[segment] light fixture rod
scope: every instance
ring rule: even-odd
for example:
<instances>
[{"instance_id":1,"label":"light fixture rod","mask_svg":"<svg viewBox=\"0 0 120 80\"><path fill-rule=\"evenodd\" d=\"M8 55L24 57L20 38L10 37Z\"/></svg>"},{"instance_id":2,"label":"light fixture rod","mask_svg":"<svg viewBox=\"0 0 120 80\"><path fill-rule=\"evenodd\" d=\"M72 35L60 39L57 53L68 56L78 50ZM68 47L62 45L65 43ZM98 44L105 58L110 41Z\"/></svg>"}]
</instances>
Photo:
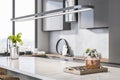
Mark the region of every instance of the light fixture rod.
<instances>
[{"instance_id":1,"label":"light fixture rod","mask_svg":"<svg viewBox=\"0 0 120 80\"><path fill-rule=\"evenodd\" d=\"M52 17L57 16L68 14L77 13L83 11L90 10L94 7L93 6L87 5L82 5L84 6L78 5L75 6L64 8L53 10L40 13L32 14L24 16L18 17L11 19L11 21L19 21L30 20L42 18ZM75 9L74 10L69 12L65 12L63 11L70 10L71 9ZM62 11L64 12L61 12ZM57 12L57 13L56 14L56 12ZM61 13L58 13L59 12ZM47 14L47 15L46 16L46 14Z\"/></svg>"}]
</instances>

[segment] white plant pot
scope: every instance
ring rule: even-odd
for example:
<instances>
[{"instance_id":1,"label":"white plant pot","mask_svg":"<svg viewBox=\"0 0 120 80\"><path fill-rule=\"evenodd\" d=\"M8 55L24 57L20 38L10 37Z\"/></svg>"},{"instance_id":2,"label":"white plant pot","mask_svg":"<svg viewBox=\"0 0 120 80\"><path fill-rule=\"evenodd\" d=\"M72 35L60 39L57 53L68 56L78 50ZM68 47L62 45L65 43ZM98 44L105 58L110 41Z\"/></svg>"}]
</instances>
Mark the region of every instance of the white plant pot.
<instances>
[{"instance_id":1,"label":"white plant pot","mask_svg":"<svg viewBox=\"0 0 120 80\"><path fill-rule=\"evenodd\" d=\"M13 59L18 59L19 57L19 51L18 47L11 47L10 52L10 58Z\"/></svg>"}]
</instances>

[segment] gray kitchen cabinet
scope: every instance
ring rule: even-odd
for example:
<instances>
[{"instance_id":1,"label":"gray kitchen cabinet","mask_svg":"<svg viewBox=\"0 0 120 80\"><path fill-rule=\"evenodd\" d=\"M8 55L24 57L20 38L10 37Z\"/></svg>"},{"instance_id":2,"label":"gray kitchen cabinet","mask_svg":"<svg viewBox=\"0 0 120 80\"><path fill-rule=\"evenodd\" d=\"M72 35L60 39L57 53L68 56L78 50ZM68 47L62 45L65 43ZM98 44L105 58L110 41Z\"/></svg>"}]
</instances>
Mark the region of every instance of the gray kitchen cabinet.
<instances>
[{"instance_id":1,"label":"gray kitchen cabinet","mask_svg":"<svg viewBox=\"0 0 120 80\"><path fill-rule=\"evenodd\" d=\"M79 16L81 23L80 21L81 25L81 28L95 28L108 27L108 16L109 4L109 0L78 0L78 4L81 5L93 5L94 7L94 9L89 11L86 11L79 13L80 17Z\"/></svg>"},{"instance_id":2,"label":"gray kitchen cabinet","mask_svg":"<svg viewBox=\"0 0 120 80\"><path fill-rule=\"evenodd\" d=\"M56 17L51 17L42 19L43 21L43 31L52 31L65 30L69 30L70 28L70 23L66 23L65 20L65 16L54 16ZM63 8L63 0L43 0L43 12L57 9L62 8ZM48 15L50 14L45 14Z\"/></svg>"},{"instance_id":3,"label":"gray kitchen cabinet","mask_svg":"<svg viewBox=\"0 0 120 80\"><path fill-rule=\"evenodd\" d=\"M110 6L109 11L109 25L110 23L109 32L109 61L112 63L116 63L120 64L120 0L110 0L110 4L109 2Z\"/></svg>"},{"instance_id":4,"label":"gray kitchen cabinet","mask_svg":"<svg viewBox=\"0 0 120 80\"><path fill-rule=\"evenodd\" d=\"M109 0L94 0L94 27L108 27L108 23L109 9Z\"/></svg>"}]
</instances>

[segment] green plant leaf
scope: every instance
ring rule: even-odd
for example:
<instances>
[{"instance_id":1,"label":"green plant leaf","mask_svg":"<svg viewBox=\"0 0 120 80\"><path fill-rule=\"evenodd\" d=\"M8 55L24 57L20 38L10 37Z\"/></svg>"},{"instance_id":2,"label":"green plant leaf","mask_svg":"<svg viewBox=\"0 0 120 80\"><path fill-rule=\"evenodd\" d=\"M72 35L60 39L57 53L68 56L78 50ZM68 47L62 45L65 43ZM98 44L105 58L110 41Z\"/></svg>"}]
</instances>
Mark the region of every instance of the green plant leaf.
<instances>
[{"instance_id":1,"label":"green plant leaf","mask_svg":"<svg viewBox=\"0 0 120 80\"><path fill-rule=\"evenodd\" d=\"M17 38L21 38L22 33L18 33L16 36Z\"/></svg>"},{"instance_id":2,"label":"green plant leaf","mask_svg":"<svg viewBox=\"0 0 120 80\"><path fill-rule=\"evenodd\" d=\"M90 51L90 49L88 47L86 50L86 53L89 53Z\"/></svg>"},{"instance_id":3,"label":"green plant leaf","mask_svg":"<svg viewBox=\"0 0 120 80\"><path fill-rule=\"evenodd\" d=\"M23 42L21 38L22 33L18 33L17 35L12 35L8 36L8 39L15 45L13 46L17 46L17 43L21 45L23 44Z\"/></svg>"}]
</instances>

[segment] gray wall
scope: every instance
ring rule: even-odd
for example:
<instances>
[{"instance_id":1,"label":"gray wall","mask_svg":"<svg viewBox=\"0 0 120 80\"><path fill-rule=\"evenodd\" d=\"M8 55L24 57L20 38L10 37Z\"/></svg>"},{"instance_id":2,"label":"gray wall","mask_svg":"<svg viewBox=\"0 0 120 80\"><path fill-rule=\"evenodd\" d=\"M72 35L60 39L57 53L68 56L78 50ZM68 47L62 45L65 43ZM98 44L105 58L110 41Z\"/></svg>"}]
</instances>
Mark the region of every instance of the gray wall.
<instances>
[{"instance_id":1,"label":"gray wall","mask_svg":"<svg viewBox=\"0 0 120 80\"><path fill-rule=\"evenodd\" d=\"M42 20L40 19L38 19L38 25L37 23L38 27L38 34L37 32L38 36L37 35L38 39L37 41L39 42L37 42L38 46L37 46L39 51L44 51L48 52L49 48L49 44L48 46L49 41L49 37L48 32L43 32L42 29ZM42 9L42 0L38 0L38 12L41 13Z\"/></svg>"},{"instance_id":2,"label":"gray wall","mask_svg":"<svg viewBox=\"0 0 120 80\"><path fill-rule=\"evenodd\" d=\"M58 40L58 39L63 38L64 38L68 41L70 48L71 46L72 53L76 56L82 56L86 48L93 48L97 49L98 52L102 54L102 57L107 58L109 57L109 33L108 29L103 28L105 29L80 29L80 18L79 18L78 22L75 22L71 24L71 28L73 29L66 31L62 31L50 32L50 49L49 51L53 53L56 53L56 47L55 47ZM80 15L78 16L80 17Z\"/></svg>"}]
</instances>

